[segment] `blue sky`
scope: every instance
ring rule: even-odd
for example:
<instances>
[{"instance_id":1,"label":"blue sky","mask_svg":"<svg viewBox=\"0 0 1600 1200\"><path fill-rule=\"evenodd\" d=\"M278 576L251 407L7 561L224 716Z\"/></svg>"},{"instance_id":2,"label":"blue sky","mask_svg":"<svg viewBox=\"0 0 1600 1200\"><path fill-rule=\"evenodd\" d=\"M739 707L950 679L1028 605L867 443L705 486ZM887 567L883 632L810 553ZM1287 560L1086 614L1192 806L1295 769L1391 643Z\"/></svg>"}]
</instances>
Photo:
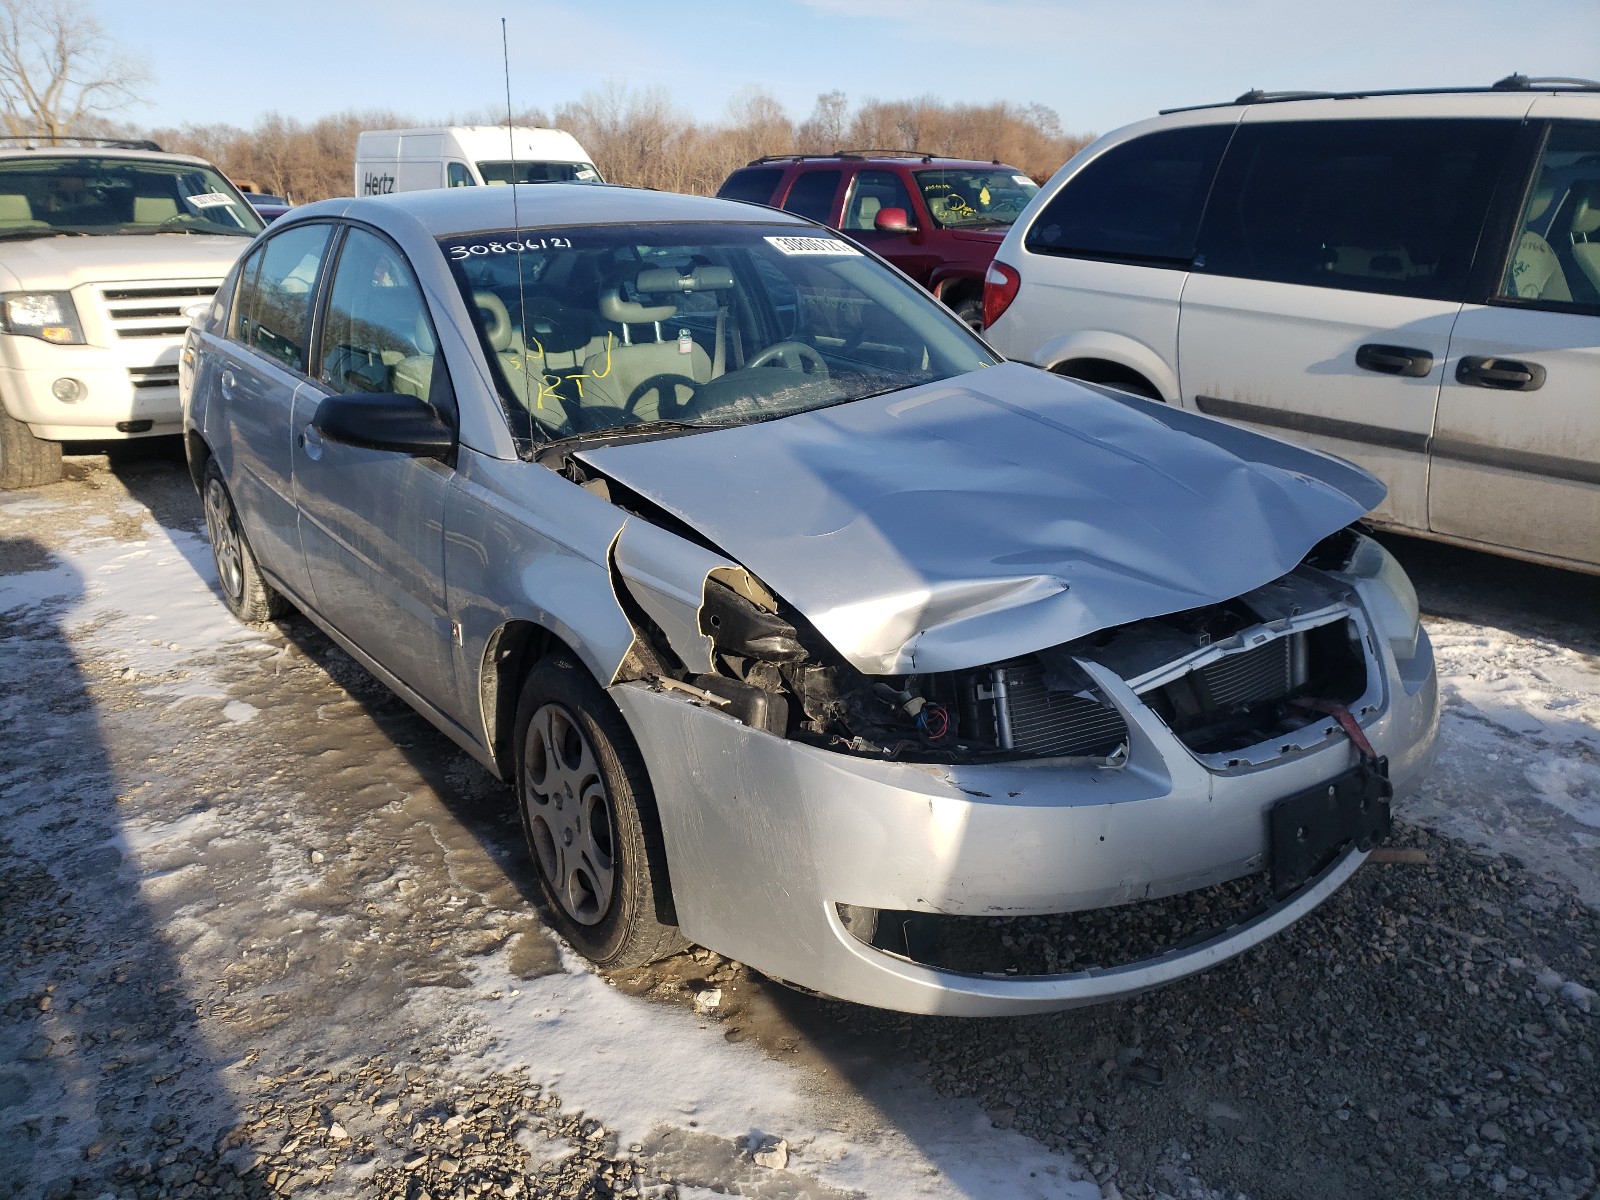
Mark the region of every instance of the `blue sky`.
<instances>
[{"instance_id":1,"label":"blue sky","mask_svg":"<svg viewBox=\"0 0 1600 1200\"><path fill-rule=\"evenodd\" d=\"M174 9L169 0L83 0L122 47L144 59L152 75L145 104L123 114L143 126L225 122L248 127L269 110L306 119L349 108L388 108L426 121L502 108L500 17L510 22L513 103L549 108L608 82L664 86L683 113L700 120L718 120L732 96L753 84L767 88L797 117L807 115L818 92L841 89L852 102L933 94L949 101L1043 103L1057 110L1069 132L1102 132L1171 106L1229 99L1251 87L1342 89L1489 83L1508 73L1600 77L1600 0L1100 0L604 0L522 3L500 0L283 0Z\"/></svg>"}]
</instances>

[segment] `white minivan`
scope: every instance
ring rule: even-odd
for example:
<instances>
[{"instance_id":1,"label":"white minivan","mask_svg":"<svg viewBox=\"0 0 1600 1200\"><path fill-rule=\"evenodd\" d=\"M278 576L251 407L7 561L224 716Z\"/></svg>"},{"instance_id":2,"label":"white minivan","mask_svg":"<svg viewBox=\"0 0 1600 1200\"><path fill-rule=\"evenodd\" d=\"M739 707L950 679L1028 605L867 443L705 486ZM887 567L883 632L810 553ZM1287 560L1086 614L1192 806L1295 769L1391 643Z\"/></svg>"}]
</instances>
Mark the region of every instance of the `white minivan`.
<instances>
[{"instance_id":1,"label":"white minivan","mask_svg":"<svg viewBox=\"0 0 1600 1200\"><path fill-rule=\"evenodd\" d=\"M588 154L571 134L556 129L512 126L453 126L445 127L367 131L358 134L354 175L354 194L361 196L446 187L545 182L604 182Z\"/></svg>"},{"instance_id":2,"label":"white minivan","mask_svg":"<svg viewBox=\"0 0 1600 1200\"><path fill-rule=\"evenodd\" d=\"M1173 111L1107 135L1072 158L1035 197L998 250L986 284L986 338L1008 357L1275 433L1355 461L1384 479L1389 491L1372 520L1402 531L1565 567L1600 573L1600 83L1511 77L1487 88L1357 95L1248 94L1229 104Z\"/></svg>"}]
</instances>

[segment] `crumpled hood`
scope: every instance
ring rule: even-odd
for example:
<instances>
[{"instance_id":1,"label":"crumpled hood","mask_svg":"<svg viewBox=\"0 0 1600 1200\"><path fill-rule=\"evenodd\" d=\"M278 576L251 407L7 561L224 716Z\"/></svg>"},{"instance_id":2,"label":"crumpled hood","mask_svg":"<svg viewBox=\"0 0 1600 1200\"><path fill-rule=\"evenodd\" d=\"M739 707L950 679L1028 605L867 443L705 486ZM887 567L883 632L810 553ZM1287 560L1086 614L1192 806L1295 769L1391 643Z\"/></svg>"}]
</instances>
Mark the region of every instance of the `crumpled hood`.
<instances>
[{"instance_id":1,"label":"crumpled hood","mask_svg":"<svg viewBox=\"0 0 1600 1200\"><path fill-rule=\"evenodd\" d=\"M0 242L0 290L70 290L82 285L126 281L221 278L253 240L246 236L199 234L147 234L131 235L54 236Z\"/></svg>"},{"instance_id":2,"label":"crumpled hood","mask_svg":"<svg viewBox=\"0 0 1600 1200\"><path fill-rule=\"evenodd\" d=\"M1385 494L1378 480L1345 462L1194 414L1133 398L1121 399L1026 366L1008 363L957 378L761 424L584 451L578 457L691 525L799 610L845 659L866 673L895 674L974 667L1074 639L1097 629L1233 598L1293 569L1317 541L1363 515Z\"/></svg>"}]
</instances>

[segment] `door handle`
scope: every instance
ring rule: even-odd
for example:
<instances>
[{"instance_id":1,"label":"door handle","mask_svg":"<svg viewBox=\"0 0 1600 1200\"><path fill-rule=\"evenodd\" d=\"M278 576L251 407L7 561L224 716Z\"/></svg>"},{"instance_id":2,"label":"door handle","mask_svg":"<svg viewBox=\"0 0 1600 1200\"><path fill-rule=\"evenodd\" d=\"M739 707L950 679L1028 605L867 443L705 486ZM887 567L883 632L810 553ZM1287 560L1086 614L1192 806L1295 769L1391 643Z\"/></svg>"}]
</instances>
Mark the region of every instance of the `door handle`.
<instances>
[{"instance_id":1,"label":"door handle","mask_svg":"<svg viewBox=\"0 0 1600 1200\"><path fill-rule=\"evenodd\" d=\"M221 371L219 379L221 391L225 399L232 400L237 381L232 369L225 366Z\"/></svg>"},{"instance_id":2,"label":"door handle","mask_svg":"<svg viewBox=\"0 0 1600 1200\"><path fill-rule=\"evenodd\" d=\"M1370 343L1361 345L1356 352L1355 360L1358 367L1374 372L1404 377L1419 378L1424 377L1431 371L1434 360L1433 355L1425 350L1385 344Z\"/></svg>"},{"instance_id":3,"label":"door handle","mask_svg":"<svg viewBox=\"0 0 1600 1200\"><path fill-rule=\"evenodd\" d=\"M1464 356L1459 361L1455 373L1457 381L1463 384L1500 390L1529 391L1538 390L1545 382L1547 370L1537 363L1485 356Z\"/></svg>"},{"instance_id":4,"label":"door handle","mask_svg":"<svg viewBox=\"0 0 1600 1200\"><path fill-rule=\"evenodd\" d=\"M324 445L323 438L313 425L308 423L303 429L298 439L300 445L308 457L314 461L319 460L322 455Z\"/></svg>"}]
</instances>

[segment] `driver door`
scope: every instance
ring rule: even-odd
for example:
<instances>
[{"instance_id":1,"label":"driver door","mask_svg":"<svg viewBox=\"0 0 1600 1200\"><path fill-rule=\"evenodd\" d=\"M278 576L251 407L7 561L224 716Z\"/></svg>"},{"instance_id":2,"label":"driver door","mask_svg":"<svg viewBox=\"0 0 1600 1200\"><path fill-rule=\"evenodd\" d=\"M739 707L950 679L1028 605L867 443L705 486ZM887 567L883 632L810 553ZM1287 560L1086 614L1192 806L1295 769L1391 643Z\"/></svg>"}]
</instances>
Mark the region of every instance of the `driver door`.
<instances>
[{"instance_id":1,"label":"driver door","mask_svg":"<svg viewBox=\"0 0 1600 1200\"><path fill-rule=\"evenodd\" d=\"M453 466L441 461L349 445L322 438L312 424L317 407L329 394L404 393L425 398L455 423L448 381L421 289L399 249L375 232L350 227L337 253L312 380L301 388L295 399L295 494L300 513L301 543L318 609L347 638L428 701L455 716L454 628L446 609L443 535L445 514L455 478Z\"/></svg>"}]
</instances>

